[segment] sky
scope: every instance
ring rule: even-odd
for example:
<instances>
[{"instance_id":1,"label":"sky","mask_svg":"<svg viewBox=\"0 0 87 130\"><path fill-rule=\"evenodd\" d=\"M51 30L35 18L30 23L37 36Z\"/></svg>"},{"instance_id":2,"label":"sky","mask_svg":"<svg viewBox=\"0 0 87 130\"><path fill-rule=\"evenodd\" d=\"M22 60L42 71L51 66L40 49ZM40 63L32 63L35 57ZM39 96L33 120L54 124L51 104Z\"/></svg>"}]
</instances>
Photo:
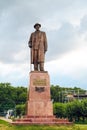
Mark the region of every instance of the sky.
<instances>
[{"instance_id":1,"label":"sky","mask_svg":"<svg viewBox=\"0 0 87 130\"><path fill-rule=\"evenodd\" d=\"M32 70L34 65L30 65L30 50L28 46L28 42L30 37L30 34L35 31L33 27L36 22L37 24L37 22L41 24L41 31L47 32L46 33L48 44L48 51L46 52L45 59L45 70L48 71L50 78L50 84L62 86L60 87L79 87L85 89L87 89L87 0L42 0L44 1L38 0L0 0L0 82L8 82L12 84L10 85L17 86L23 86L27 87L29 83L29 80L30 66L32 66Z\"/></svg>"}]
</instances>

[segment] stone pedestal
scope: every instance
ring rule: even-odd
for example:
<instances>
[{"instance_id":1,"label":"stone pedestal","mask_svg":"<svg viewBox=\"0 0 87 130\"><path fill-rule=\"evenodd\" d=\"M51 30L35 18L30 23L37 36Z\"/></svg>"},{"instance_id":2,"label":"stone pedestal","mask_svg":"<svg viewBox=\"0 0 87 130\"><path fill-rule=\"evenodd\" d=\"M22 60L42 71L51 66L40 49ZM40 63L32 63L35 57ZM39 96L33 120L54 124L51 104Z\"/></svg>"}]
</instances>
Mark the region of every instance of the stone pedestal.
<instances>
[{"instance_id":1,"label":"stone pedestal","mask_svg":"<svg viewBox=\"0 0 87 130\"><path fill-rule=\"evenodd\" d=\"M31 71L29 76L30 78L30 83L28 92L27 109L27 113L24 117L13 122L12 124L19 125L27 125L27 124L31 125L36 124L41 125L45 124L46 125L55 125L55 124L57 125L66 124L64 125L69 124L67 125L73 124L67 120L69 119L65 119L55 118L55 116L53 114L53 108L51 99L50 94L50 81L49 77L48 72Z\"/></svg>"},{"instance_id":2,"label":"stone pedestal","mask_svg":"<svg viewBox=\"0 0 87 130\"><path fill-rule=\"evenodd\" d=\"M27 116L53 116L53 109L51 100L50 95L50 81L49 76L47 72L41 73L43 72L38 72L38 71L36 72L31 72L30 75L30 80L29 93L27 105Z\"/></svg>"}]
</instances>

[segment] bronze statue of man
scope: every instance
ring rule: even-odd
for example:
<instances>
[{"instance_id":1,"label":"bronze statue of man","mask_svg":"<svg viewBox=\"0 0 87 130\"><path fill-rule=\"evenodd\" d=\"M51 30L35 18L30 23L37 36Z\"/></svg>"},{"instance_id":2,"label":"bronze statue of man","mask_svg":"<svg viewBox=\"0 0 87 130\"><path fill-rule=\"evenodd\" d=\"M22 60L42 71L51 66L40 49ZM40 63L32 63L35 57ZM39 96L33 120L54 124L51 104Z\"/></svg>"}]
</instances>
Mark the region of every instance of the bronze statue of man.
<instances>
[{"instance_id":1,"label":"bronze statue of man","mask_svg":"<svg viewBox=\"0 0 87 130\"><path fill-rule=\"evenodd\" d=\"M45 53L47 50L47 40L45 32L39 30L41 26L41 24L37 23L34 25L35 31L36 32L31 33L30 39L28 43L28 44L31 49L31 64L34 64L34 70L37 71L44 71L44 65Z\"/></svg>"}]
</instances>

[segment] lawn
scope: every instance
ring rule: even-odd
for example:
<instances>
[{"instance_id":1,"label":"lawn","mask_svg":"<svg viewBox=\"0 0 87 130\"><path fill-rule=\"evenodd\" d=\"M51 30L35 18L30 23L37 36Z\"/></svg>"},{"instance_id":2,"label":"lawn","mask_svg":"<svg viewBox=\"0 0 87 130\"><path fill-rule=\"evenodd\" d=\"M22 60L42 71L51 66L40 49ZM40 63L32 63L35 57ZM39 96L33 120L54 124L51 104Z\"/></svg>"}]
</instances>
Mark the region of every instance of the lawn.
<instances>
[{"instance_id":1,"label":"lawn","mask_svg":"<svg viewBox=\"0 0 87 130\"><path fill-rule=\"evenodd\" d=\"M43 126L45 125L41 126L36 125L34 126L28 126L30 125L24 126L16 126L12 125L9 123L5 121L1 120L0 121L0 130L87 130L87 125L81 125L77 124L79 125L65 126Z\"/></svg>"}]
</instances>

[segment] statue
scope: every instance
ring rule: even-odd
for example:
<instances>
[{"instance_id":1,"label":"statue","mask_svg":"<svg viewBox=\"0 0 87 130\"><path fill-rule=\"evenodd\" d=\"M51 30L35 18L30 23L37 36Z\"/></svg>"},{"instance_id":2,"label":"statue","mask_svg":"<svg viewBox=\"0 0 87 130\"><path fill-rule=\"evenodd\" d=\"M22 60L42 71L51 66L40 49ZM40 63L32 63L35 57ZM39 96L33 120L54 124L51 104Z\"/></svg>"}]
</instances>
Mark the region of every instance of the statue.
<instances>
[{"instance_id":1,"label":"statue","mask_svg":"<svg viewBox=\"0 0 87 130\"><path fill-rule=\"evenodd\" d=\"M35 31L36 32L31 33L30 39L28 43L29 46L31 50L31 64L35 65L34 66L34 70L37 71L44 71L44 65L45 53L47 50L47 40L45 32L39 30L41 26L41 24L37 23L34 25Z\"/></svg>"}]
</instances>

